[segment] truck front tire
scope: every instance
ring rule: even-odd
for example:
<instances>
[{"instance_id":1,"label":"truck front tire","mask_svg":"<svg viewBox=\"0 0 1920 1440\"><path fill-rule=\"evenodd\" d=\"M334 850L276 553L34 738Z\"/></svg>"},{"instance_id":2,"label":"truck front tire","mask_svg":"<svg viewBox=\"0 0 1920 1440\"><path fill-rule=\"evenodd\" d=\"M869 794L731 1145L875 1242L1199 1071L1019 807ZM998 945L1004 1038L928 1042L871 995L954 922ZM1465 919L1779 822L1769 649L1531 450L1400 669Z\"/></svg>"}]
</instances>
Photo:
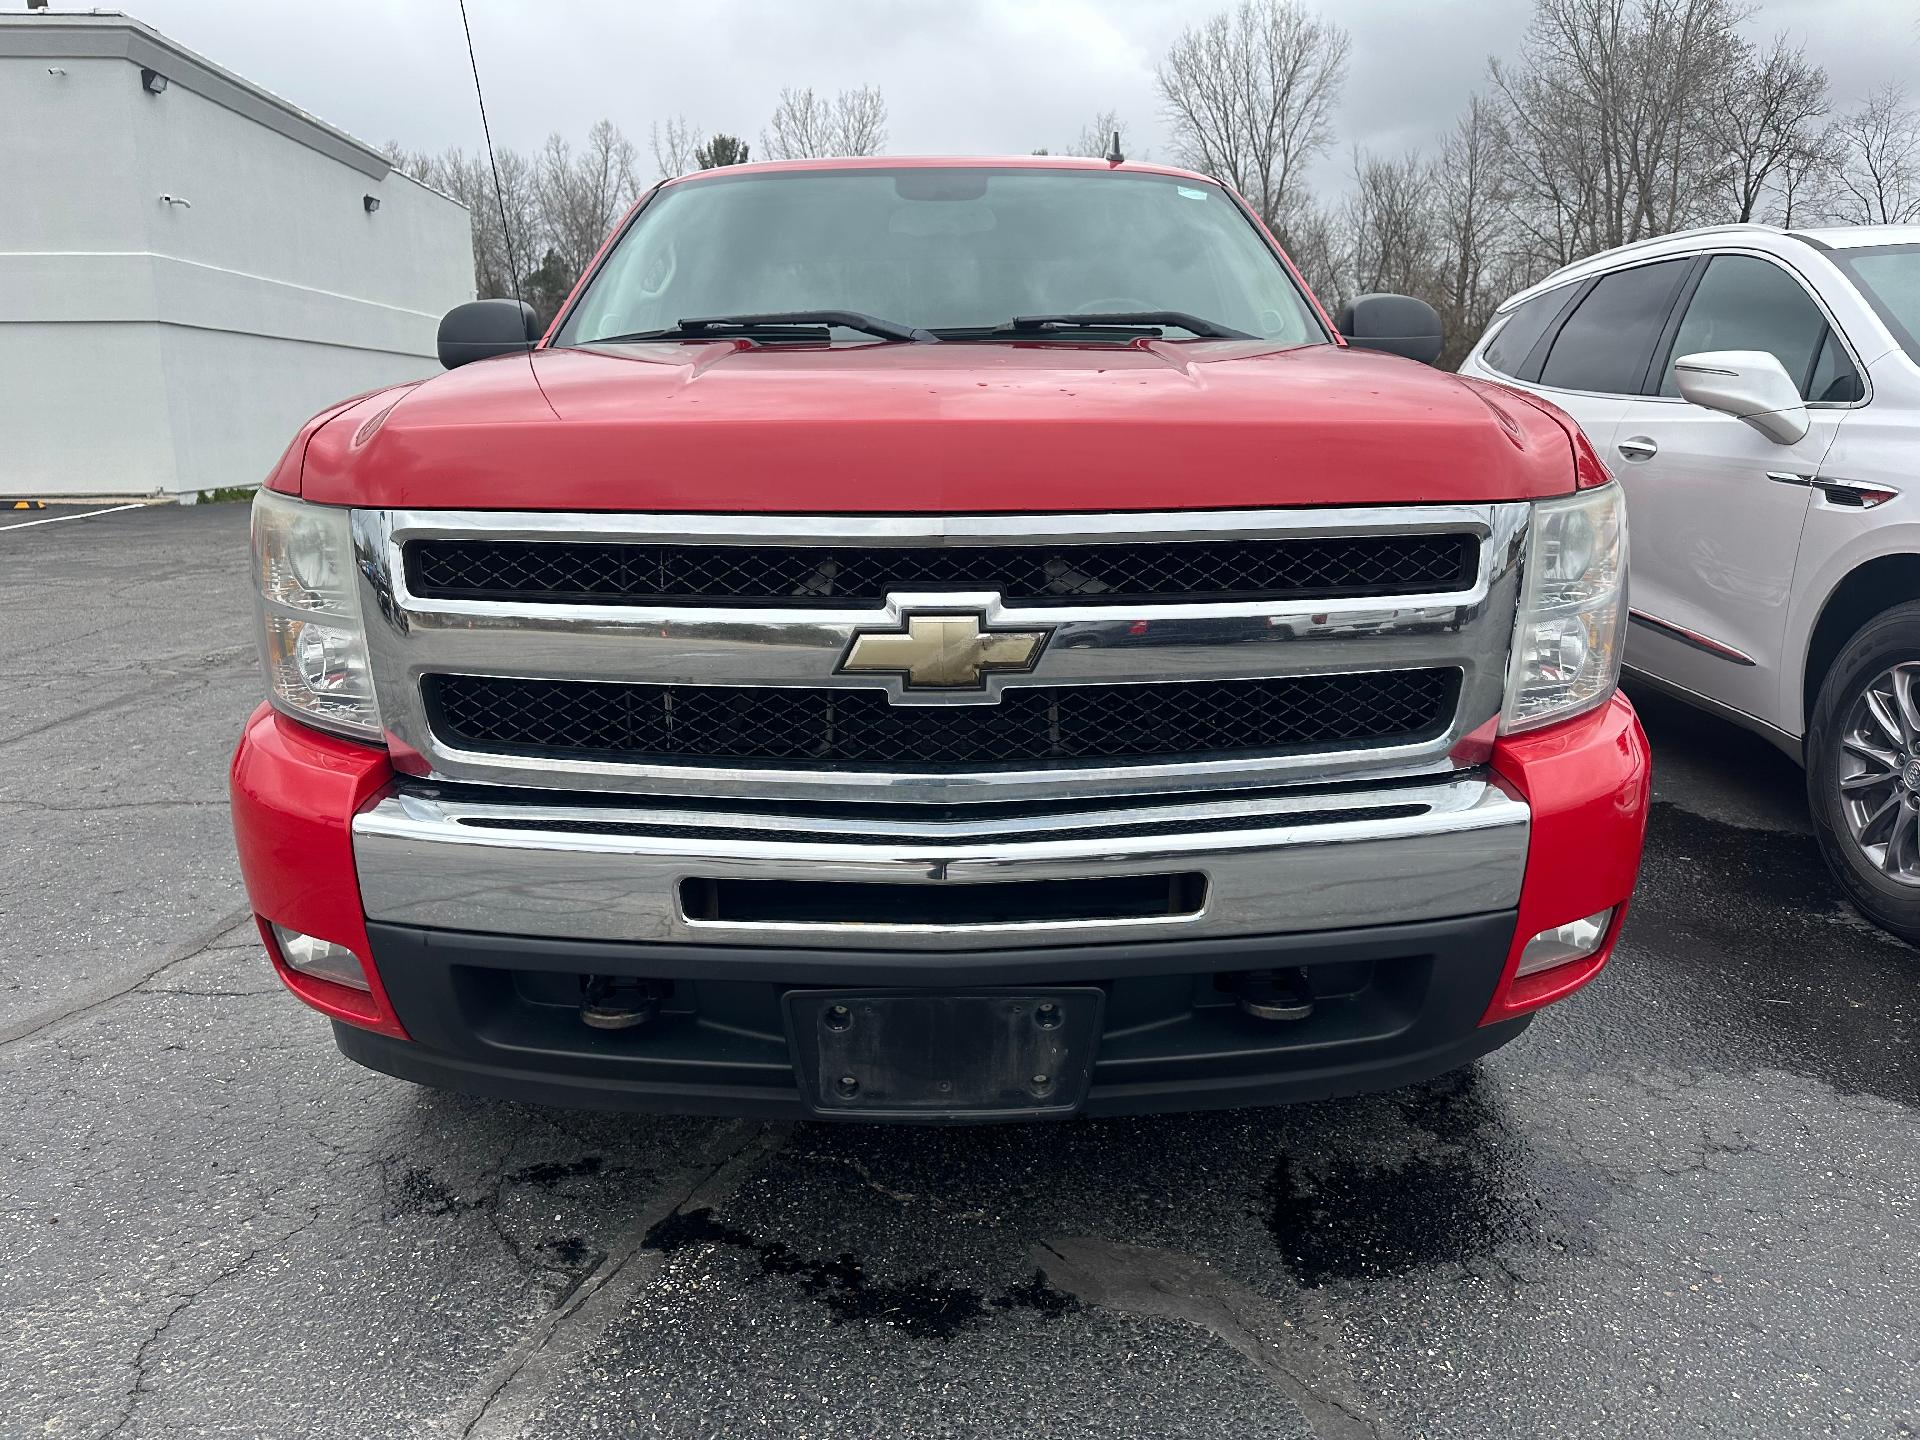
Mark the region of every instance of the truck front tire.
<instances>
[{"instance_id":1,"label":"truck front tire","mask_svg":"<svg viewBox=\"0 0 1920 1440\"><path fill-rule=\"evenodd\" d=\"M1910 943L1920 944L1920 600L1892 607L1865 624L1842 650L1823 680L1808 732L1806 756L1810 806L1822 854L1850 900L1875 923Z\"/></svg>"}]
</instances>

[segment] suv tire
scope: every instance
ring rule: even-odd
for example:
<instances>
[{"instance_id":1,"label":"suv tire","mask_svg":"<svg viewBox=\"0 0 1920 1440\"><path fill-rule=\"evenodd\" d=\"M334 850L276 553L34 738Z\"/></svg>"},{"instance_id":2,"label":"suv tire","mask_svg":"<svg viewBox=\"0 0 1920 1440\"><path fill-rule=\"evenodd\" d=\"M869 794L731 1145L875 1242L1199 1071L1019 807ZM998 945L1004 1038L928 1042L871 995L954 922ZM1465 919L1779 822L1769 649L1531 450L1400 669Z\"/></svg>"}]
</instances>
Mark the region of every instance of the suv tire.
<instances>
[{"instance_id":1,"label":"suv tire","mask_svg":"<svg viewBox=\"0 0 1920 1440\"><path fill-rule=\"evenodd\" d=\"M1920 602L1909 602L1884 611L1861 628L1840 652L1823 681L1808 731L1806 753L1810 808L1823 857L1853 903L1875 923L1910 943L1920 944L1920 878L1891 876L1885 870L1884 841L1896 819L1902 827L1895 858L1897 868L1920 867L1920 746L1920 715L1894 713L1900 743L1869 715L1867 691L1885 684L1898 667L1913 667L1903 678L1913 685L1911 710L1920 710ZM1845 793L1841 781L1879 773L1881 766L1859 759L1846 742L1862 733L1862 725L1877 749L1896 758L1889 782ZM1878 809L1887 797L1909 811L1861 829L1857 823L1863 810ZM1883 856L1878 864L1865 845L1880 841Z\"/></svg>"}]
</instances>

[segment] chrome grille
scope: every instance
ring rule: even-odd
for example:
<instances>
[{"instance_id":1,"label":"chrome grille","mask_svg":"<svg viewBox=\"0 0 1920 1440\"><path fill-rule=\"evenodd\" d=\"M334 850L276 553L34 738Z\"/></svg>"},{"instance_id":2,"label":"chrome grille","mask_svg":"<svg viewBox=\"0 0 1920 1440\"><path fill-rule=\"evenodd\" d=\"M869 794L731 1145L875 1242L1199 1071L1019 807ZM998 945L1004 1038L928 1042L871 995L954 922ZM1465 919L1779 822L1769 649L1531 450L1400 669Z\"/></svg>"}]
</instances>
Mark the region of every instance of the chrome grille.
<instances>
[{"instance_id":1,"label":"chrome grille","mask_svg":"<svg viewBox=\"0 0 1920 1440\"><path fill-rule=\"evenodd\" d=\"M725 544L631 544L568 540L540 542L427 537L405 547L409 590L424 598L497 600L542 603L773 605L882 604L889 592L903 590L991 591L1013 604L1047 601L1095 604L1400 595L1459 589L1470 583L1478 556L1477 538L1464 532L1256 539L1217 538L1072 545L1002 545L961 547Z\"/></svg>"},{"instance_id":2,"label":"chrome grille","mask_svg":"<svg viewBox=\"0 0 1920 1440\"><path fill-rule=\"evenodd\" d=\"M924 769L931 772L1020 763L1072 764L1115 759L1145 760L1259 754L1427 738L1442 731L1451 715L1459 672L1433 669L1215 682L1018 688L990 706L897 706L874 690L587 683L458 675L429 676L426 701L437 732L472 750L667 763L742 761Z\"/></svg>"},{"instance_id":3,"label":"chrome grille","mask_svg":"<svg viewBox=\"0 0 1920 1440\"><path fill-rule=\"evenodd\" d=\"M1301 782L1443 775L1483 754L1501 704L1529 506L1519 503L1342 509L1009 516L777 516L355 511L353 527L374 678L396 770L440 782L726 799L751 806L803 802L966 806L1226 792ZM929 692L894 674L843 671L853 640L928 614L975 614L982 631L1045 631L1031 670L987 674L980 689ZM563 563L535 574L510 568L532 552ZM709 566L697 573L660 568L667 555ZM831 593L811 593L811 579L832 573ZM636 555L655 568L636 579Z\"/></svg>"}]
</instances>

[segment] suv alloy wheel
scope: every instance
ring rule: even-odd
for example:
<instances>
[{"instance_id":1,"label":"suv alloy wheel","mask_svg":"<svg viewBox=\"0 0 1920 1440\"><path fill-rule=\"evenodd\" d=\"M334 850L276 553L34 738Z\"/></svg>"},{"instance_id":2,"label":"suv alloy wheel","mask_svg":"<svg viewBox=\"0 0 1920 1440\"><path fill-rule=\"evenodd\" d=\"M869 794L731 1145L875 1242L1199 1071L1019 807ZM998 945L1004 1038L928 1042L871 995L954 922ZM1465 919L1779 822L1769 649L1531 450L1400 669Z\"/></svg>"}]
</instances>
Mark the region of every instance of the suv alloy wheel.
<instances>
[{"instance_id":1,"label":"suv alloy wheel","mask_svg":"<svg viewBox=\"0 0 1920 1440\"><path fill-rule=\"evenodd\" d=\"M1912 943L1920 943L1920 602L1909 602L1882 613L1859 631L1841 652L1822 685L1807 740L1809 798L1824 856L1854 903L1877 923Z\"/></svg>"}]
</instances>

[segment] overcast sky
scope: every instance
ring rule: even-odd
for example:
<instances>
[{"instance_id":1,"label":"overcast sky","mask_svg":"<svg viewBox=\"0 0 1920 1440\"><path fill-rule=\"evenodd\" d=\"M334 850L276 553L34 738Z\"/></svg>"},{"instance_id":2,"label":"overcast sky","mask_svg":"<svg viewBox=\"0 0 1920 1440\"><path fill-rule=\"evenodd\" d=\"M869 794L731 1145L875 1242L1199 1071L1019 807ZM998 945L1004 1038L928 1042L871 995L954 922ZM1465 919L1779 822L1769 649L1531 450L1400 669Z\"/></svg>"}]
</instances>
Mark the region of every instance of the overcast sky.
<instances>
[{"instance_id":1,"label":"overcast sky","mask_svg":"<svg viewBox=\"0 0 1920 1440\"><path fill-rule=\"evenodd\" d=\"M1130 124L1134 154L1171 159L1153 90L1153 69L1179 31L1225 5L1223 0L645 0L467 0L497 144L535 148L551 130L576 138L602 115L617 122L644 150L652 122L680 113L704 131L729 130L757 143L782 84L830 91L873 83L886 93L891 153L1016 152L1067 146L1099 110L1114 109ZM133 14L174 39L374 145L396 139L411 148L477 147L480 137L456 0L130 0ZM1352 143L1395 151L1408 144L1429 146L1483 80L1488 54L1510 54L1526 24L1532 0L1322 0L1318 8L1350 30L1353 46L1333 157L1323 163L1322 185L1337 185ZM1920 77L1920 0L1764 0L1750 25L1756 35L1786 29L1826 68L1842 107L1894 76Z\"/></svg>"}]
</instances>

